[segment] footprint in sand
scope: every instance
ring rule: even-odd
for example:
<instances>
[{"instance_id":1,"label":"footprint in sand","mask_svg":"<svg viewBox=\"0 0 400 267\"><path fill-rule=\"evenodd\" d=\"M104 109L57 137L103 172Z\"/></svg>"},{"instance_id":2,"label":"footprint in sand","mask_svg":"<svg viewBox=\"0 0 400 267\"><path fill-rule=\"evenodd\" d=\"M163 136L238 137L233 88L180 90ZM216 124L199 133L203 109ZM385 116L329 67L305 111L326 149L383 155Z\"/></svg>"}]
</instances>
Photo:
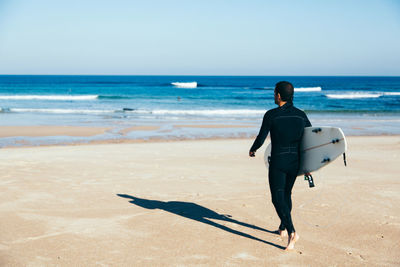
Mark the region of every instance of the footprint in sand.
<instances>
[{"instance_id":1,"label":"footprint in sand","mask_svg":"<svg viewBox=\"0 0 400 267\"><path fill-rule=\"evenodd\" d=\"M365 259L365 257L360 254L361 255L354 256L360 260L364 261ZM348 251L347 250L347 254L350 256L354 255L353 254L352 252Z\"/></svg>"},{"instance_id":2,"label":"footprint in sand","mask_svg":"<svg viewBox=\"0 0 400 267\"><path fill-rule=\"evenodd\" d=\"M364 261L365 259L362 255L358 255L358 257L359 259Z\"/></svg>"}]
</instances>

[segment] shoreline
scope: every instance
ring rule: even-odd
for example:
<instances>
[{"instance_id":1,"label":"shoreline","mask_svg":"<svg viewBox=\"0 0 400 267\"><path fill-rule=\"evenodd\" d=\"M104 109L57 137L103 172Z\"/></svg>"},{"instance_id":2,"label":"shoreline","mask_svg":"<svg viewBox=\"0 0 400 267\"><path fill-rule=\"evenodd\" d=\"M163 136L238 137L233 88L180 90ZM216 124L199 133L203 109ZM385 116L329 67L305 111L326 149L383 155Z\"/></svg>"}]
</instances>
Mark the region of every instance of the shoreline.
<instances>
[{"instance_id":1,"label":"shoreline","mask_svg":"<svg viewBox=\"0 0 400 267\"><path fill-rule=\"evenodd\" d=\"M185 122L152 123L134 123L126 124L112 123L101 126L97 125L47 125L25 126L0 126L0 148L40 147L43 146L71 146L105 144L119 144L165 142L173 142L189 140L253 139L257 136L261 122L254 121L250 122L236 121L238 122L229 121L229 123L196 121L183 121ZM379 133L379 125L372 130L366 125L362 127L356 126L352 126L347 122L342 125L331 123L332 127L341 127L347 137L354 136L400 136L400 131L389 132L384 130ZM330 125L321 121L313 124L322 125Z\"/></svg>"},{"instance_id":2,"label":"shoreline","mask_svg":"<svg viewBox=\"0 0 400 267\"><path fill-rule=\"evenodd\" d=\"M106 117L97 116L88 118L71 116L57 116L53 117L37 114L31 117L24 114L16 116L14 121L8 114L4 117L3 125L0 125L0 147L27 147L61 145L82 145L96 143L126 143L149 142L158 142L182 140L209 139L226 139L253 138L257 135L262 121L261 117L235 119L231 117L206 118L194 117L171 118L155 117L151 119L132 116L125 117L118 114L114 117ZM400 135L400 116L366 116L368 117L352 115L343 117L326 114L314 115L310 114L309 118L314 126L325 126L340 127L346 136L385 136ZM36 125L28 125L35 121Z\"/></svg>"},{"instance_id":3,"label":"shoreline","mask_svg":"<svg viewBox=\"0 0 400 267\"><path fill-rule=\"evenodd\" d=\"M164 143L187 142L193 141L194 142L210 141L239 140L247 140L254 141L256 135L252 136L235 136L227 137L221 136L205 137L189 138L191 137L161 138L137 139L113 139L97 140L77 142L70 142L51 144L37 144L39 145L26 144L12 145L0 147L0 149L19 149L28 148L51 147L83 146L110 145L125 144ZM396 137L400 137L400 134L382 134L378 135L349 135L345 138L365 138ZM269 135L264 143L269 142Z\"/></svg>"}]
</instances>

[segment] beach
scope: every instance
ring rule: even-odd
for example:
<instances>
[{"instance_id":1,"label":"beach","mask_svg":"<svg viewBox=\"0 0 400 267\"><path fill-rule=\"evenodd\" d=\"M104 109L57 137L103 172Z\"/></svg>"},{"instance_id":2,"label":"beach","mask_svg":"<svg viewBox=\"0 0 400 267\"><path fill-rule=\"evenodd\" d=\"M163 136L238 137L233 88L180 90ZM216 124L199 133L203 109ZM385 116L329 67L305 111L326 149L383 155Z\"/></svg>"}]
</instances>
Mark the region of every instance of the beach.
<instances>
[{"instance_id":1,"label":"beach","mask_svg":"<svg viewBox=\"0 0 400 267\"><path fill-rule=\"evenodd\" d=\"M228 1L14 1L0 1L0 267L85 266L169 266L274 266L393 266L400 267L400 52L399 1Z\"/></svg>"},{"instance_id":2,"label":"beach","mask_svg":"<svg viewBox=\"0 0 400 267\"><path fill-rule=\"evenodd\" d=\"M92 144L1 148L0 153L1 192L0 197L0 266L7 266L192 266L196 265L217 266L398 266L400 262L400 246L398 240L400 233L400 185L398 181L400 150L400 139L398 135L382 136L352 136L348 137L347 168L340 158L314 174L315 188L309 188L307 182L298 177L293 190L293 221L300 238L293 252L283 251L287 240L281 240L275 232L280 222L271 202L263 156L264 145L253 159L247 156L253 140L248 138L170 141L166 140L116 144ZM70 128L71 134L82 131Z\"/></svg>"}]
</instances>

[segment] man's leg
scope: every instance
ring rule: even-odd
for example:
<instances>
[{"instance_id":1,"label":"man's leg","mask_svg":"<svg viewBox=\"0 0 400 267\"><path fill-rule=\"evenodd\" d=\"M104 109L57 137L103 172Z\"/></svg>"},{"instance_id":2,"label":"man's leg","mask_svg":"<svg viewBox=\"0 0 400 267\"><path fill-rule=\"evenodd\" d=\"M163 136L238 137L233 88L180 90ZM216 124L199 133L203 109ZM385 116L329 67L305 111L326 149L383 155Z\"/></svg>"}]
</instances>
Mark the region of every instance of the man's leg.
<instances>
[{"instance_id":1,"label":"man's leg","mask_svg":"<svg viewBox=\"0 0 400 267\"><path fill-rule=\"evenodd\" d=\"M291 200L292 189L294 185L295 181L297 177L297 170L296 172L288 173L286 177L285 192L285 199L291 213L292 207L292 198Z\"/></svg>"},{"instance_id":2,"label":"man's leg","mask_svg":"<svg viewBox=\"0 0 400 267\"><path fill-rule=\"evenodd\" d=\"M288 173L286 177L285 192L285 199L287 204L289 208L289 212L291 212L292 208L292 201L291 197L292 189L296 180L298 171L296 170ZM293 249L296 242L299 238L299 236L295 231L294 225L293 227L293 233L289 235L288 240L288 244L285 250L289 250Z\"/></svg>"},{"instance_id":3,"label":"man's leg","mask_svg":"<svg viewBox=\"0 0 400 267\"><path fill-rule=\"evenodd\" d=\"M289 235L294 231L289 208L286 202L285 196L286 178L286 173L270 167L269 172L269 181L272 199L275 208L280 218L283 225L287 230Z\"/></svg>"},{"instance_id":4,"label":"man's leg","mask_svg":"<svg viewBox=\"0 0 400 267\"><path fill-rule=\"evenodd\" d=\"M275 199L273 195L279 188L284 188L284 183L283 185L284 179L278 179L275 174L273 170L269 169L269 183L272 200L273 203L277 213L278 213L279 218L283 217L279 214L280 212L280 210L276 208L276 203ZM278 230L281 235L283 238L284 234L281 234L285 229L286 229L282 219L281 222L279 226L279 230Z\"/></svg>"},{"instance_id":5,"label":"man's leg","mask_svg":"<svg viewBox=\"0 0 400 267\"><path fill-rule=\"evenodd\" d=\"M294 185L295 181L297 177L297 172L293 172L295 173L290 173L286 176L285 191L285 200L290 212L291 212L292 208L292 202L291 197L292 189ZM285 229L285 227L282 221L281 222L279 228L279 232L282 233ZM283 237L285 236L285 233L284 233L280 235Z\"/></svg>"}]
</instances>

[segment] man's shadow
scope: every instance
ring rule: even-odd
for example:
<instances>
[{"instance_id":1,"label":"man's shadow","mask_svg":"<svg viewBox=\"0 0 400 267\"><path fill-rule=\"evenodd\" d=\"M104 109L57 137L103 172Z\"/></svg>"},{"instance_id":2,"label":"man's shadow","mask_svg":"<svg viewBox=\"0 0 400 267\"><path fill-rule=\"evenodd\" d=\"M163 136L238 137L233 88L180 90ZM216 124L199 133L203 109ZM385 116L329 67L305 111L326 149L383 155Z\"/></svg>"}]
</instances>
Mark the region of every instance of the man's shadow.
<instances>
[{"instance_id":1,"label":"man's shadow","mask_svg":"<svg viewBox=\"0 0 400 267\"><path fill-rule=\"evenodd\" d=\"M156 200L152 200L144 199L124 194L117 194L117 196L129 199L131 200L130 203L134 204L143 208L150 209L158 209L162 210L194 220L219 228L228 232L254 240L259 241L271 245L281 249L285 249L282 246L266 241L245 233L235 230L223 225L214 222L209 219L215 219L227 222L235 223L239 225L258 230L270 233L277 234L277 231L272 231L232 219L230 215L219 214L214 211L194 203L189 202L171 201L165 202Z\"/></svg>"}]
</instances>

